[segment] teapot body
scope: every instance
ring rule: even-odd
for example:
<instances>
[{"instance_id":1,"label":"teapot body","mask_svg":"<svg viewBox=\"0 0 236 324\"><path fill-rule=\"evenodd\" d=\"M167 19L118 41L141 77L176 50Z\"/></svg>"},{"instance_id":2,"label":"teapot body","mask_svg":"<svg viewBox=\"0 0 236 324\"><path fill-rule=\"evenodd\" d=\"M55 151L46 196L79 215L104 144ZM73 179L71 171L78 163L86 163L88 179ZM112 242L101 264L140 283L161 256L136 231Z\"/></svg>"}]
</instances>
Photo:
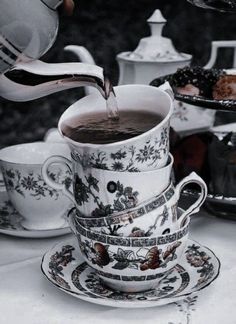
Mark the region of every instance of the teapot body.
<instances>
[{"instance_id":1,"label":"teapot body","mask_svg":"<svg viewBox=\"0 0 236 324\"><path fill-rule=\"evenodd\" d=\"M153 61L148 62L143 62L126 59L125 56L129 53L125 52L127 53L122 53L117 56L117 60L119 65L119 85L132 84L148 84L156 78L166 75L175 73L178 68L182 68L185 66L190 64L191 60L191 56L185 58L187 59L185 60L173 62L160 62L162 61L157 62Z\"/></svg>"},{"instance_id":2,"label":"teapot body","mask_svg":"<svg viewBox=\"0 0 236 324\"><path fill-rule=\"evenodd\" d=\"M57 35L59 21L56 7L62 3L62 0L9 0L1 0L0 21L0 44L2 50L0 54L0 74L8 70L20 61L27 61L36 59L42 56L53 44Z\"/></svg>"},{"instance_id":3,"label":"teapot body","mask_svg":"<svg viewBox=\"0 0 236 324\"><path fill-rule=\"evenodd\" d=\"M13 101L25 101L32 100L60 91L81 86L88 85L97 88L105 99L111 91L107 85L109 85L104 76L103 69L95 65L78 63L67 63L49 64L36 60L41 56L52 46L57 36L59 20L56 8L63 3L63 0L1 0L0 23L0 96Z\"/></svg>"}]
</instances>

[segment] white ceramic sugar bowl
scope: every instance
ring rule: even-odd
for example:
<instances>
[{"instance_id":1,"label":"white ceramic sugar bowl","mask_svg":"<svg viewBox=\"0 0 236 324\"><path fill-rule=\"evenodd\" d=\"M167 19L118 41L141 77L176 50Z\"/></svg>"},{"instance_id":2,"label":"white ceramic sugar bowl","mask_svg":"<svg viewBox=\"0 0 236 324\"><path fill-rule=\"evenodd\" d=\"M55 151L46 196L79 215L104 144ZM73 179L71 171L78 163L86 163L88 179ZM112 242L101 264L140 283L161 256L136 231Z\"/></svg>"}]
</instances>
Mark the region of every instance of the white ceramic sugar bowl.
<instances>
[{"instance_id":1,"label":"white ceramic sugar bowl","mask_svg":"<svg viewBox=\"0 0 236 324\"><path fill-rule=\"evenodd\" d=\"M117 55L117 60L119 64L120 71L119 84L139 83L148 84L154 79L158 77L176 72L177 68L181 68L191 63L192 56L184 53L177 52L173 45L171 40L162 36L162 30L167 20L162 15L161 10L155 10L151 17L147 21L150 26L151 32L151 36L141 39L136 49L132 52L124 52Z\"/></svg>"}]
</instances>

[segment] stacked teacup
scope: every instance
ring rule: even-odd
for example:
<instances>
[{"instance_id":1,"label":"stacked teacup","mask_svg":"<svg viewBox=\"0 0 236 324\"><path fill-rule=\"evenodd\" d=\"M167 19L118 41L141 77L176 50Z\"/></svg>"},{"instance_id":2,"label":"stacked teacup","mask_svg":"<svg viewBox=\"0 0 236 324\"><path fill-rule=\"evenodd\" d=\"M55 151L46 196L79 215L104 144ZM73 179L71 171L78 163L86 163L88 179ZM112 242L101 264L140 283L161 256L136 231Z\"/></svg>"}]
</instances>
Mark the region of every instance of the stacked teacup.
<instances>
[{"instance_id":1,"label":"stacked teacup","mask_svg":"<svg viewBox=\"0 0 236 324\"><path fill-rule=\"evenodd\" d=\"M78 240L79 248L88 264L94 269L106 285L116 290L130 292L144 291L156 287L161 279L168 275L177 264L184 250L188 238L189 220L189 215L198 211L205 198L207 189L202 179L194 173L185 178L178 184L174 185L172 170L173 158L169 152L169 126L173 108L173 102L171 97L167 92L154 87L142 85L127 85L114 88L119 110L132 109L134 113L143 110L156 114L161 117L161 122L141 135L129 139L108 144L97 144L76 142L63 134L63 127L67 120L77 120L86 113L102 112L106 111L106 102L100 95L92 94L82 99L67 109L59 121L59 130L71 148L71 161L64 157L56 156L49 158L44 165L42 171L45 180L50 186L62 191L74 202L75 206L68 215L71 228ZM48 170L53 163L64 163L71 172L73 179L73 193L63 184L56 183L49 175ZM196 202L185 211L178 208L178 203L182 189L189 183L197 183L200 187L200 195Z\"/></svg>"}]
</instances>

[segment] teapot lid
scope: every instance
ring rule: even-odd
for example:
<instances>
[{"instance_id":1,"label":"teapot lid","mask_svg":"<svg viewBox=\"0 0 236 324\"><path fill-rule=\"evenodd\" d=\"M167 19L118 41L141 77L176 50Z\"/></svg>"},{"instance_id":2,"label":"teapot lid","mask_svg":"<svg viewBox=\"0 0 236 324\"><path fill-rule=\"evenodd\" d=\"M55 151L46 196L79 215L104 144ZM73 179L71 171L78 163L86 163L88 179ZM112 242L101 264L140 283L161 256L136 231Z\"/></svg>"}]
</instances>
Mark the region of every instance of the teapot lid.
<instances>
[{"instance_id":1,"label":"teapot lid","mask_svg":"<svg viewBox=\"0 0 236 324\"><path fill-rule=\"evenodd\" d=\"M173 45L171 40L167 38L162 36L162 30L166 22L166 20L163 16L160 10L155 10L151 17L147 21L150 26L151 32L151 36L147 37L141 39L136 49L132 52L125 52L121 53L116 57L130 61L141 62L173 62L186 61L190 60L192 56L184 53L177 52Z\"/></svg>"}]
</instances>

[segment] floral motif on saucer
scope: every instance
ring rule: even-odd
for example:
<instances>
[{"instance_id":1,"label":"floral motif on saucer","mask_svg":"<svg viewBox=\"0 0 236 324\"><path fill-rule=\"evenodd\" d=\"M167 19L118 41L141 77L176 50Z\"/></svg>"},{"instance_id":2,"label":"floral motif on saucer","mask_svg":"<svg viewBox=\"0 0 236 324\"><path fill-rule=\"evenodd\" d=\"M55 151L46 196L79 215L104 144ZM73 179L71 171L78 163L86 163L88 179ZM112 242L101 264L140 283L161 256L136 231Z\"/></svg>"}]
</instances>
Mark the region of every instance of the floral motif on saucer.
<instances>
[{"instance_id":1,"label":"floral motif on saucer","mask_svg":"<svg viewBox=\"0 0 236 324\"><path fill-rule=\"evenodd\" d=\"M18 237L35 238L42 238L58 236L67 234L71 232L67 224L66 219L66 212L65 217L65 227L53 229L43 230L30 230L26 229L20 224L23 219L23 215L22 217L14 208L11 203L8 199L7 192L3 189L0 193L0 233Z\"/></svg>"},{"instance_id":2,"label":"floral motif on saucer","mask_svg":"<svg viewBox=\"0 0 236 324\"><path fill-rule=\"evenodd\" d=\"M186 296L195 294L209 285L218 277L220 269L220 262L213 252L208 248L192 240L188 240L186 248L178 265L169 271L163 278L156 288L148 291L137 293L129 293L119 292L105 286L95 271L86 264L78 250L76 241L72 240L58 244L51 250L47 252L43 258L41 267L42 271L48 280L60 289L76 297L93 303L116 307L128 307L132 308L157 306L171 303L182 299Z\"/></svg>"}]
</instances>

